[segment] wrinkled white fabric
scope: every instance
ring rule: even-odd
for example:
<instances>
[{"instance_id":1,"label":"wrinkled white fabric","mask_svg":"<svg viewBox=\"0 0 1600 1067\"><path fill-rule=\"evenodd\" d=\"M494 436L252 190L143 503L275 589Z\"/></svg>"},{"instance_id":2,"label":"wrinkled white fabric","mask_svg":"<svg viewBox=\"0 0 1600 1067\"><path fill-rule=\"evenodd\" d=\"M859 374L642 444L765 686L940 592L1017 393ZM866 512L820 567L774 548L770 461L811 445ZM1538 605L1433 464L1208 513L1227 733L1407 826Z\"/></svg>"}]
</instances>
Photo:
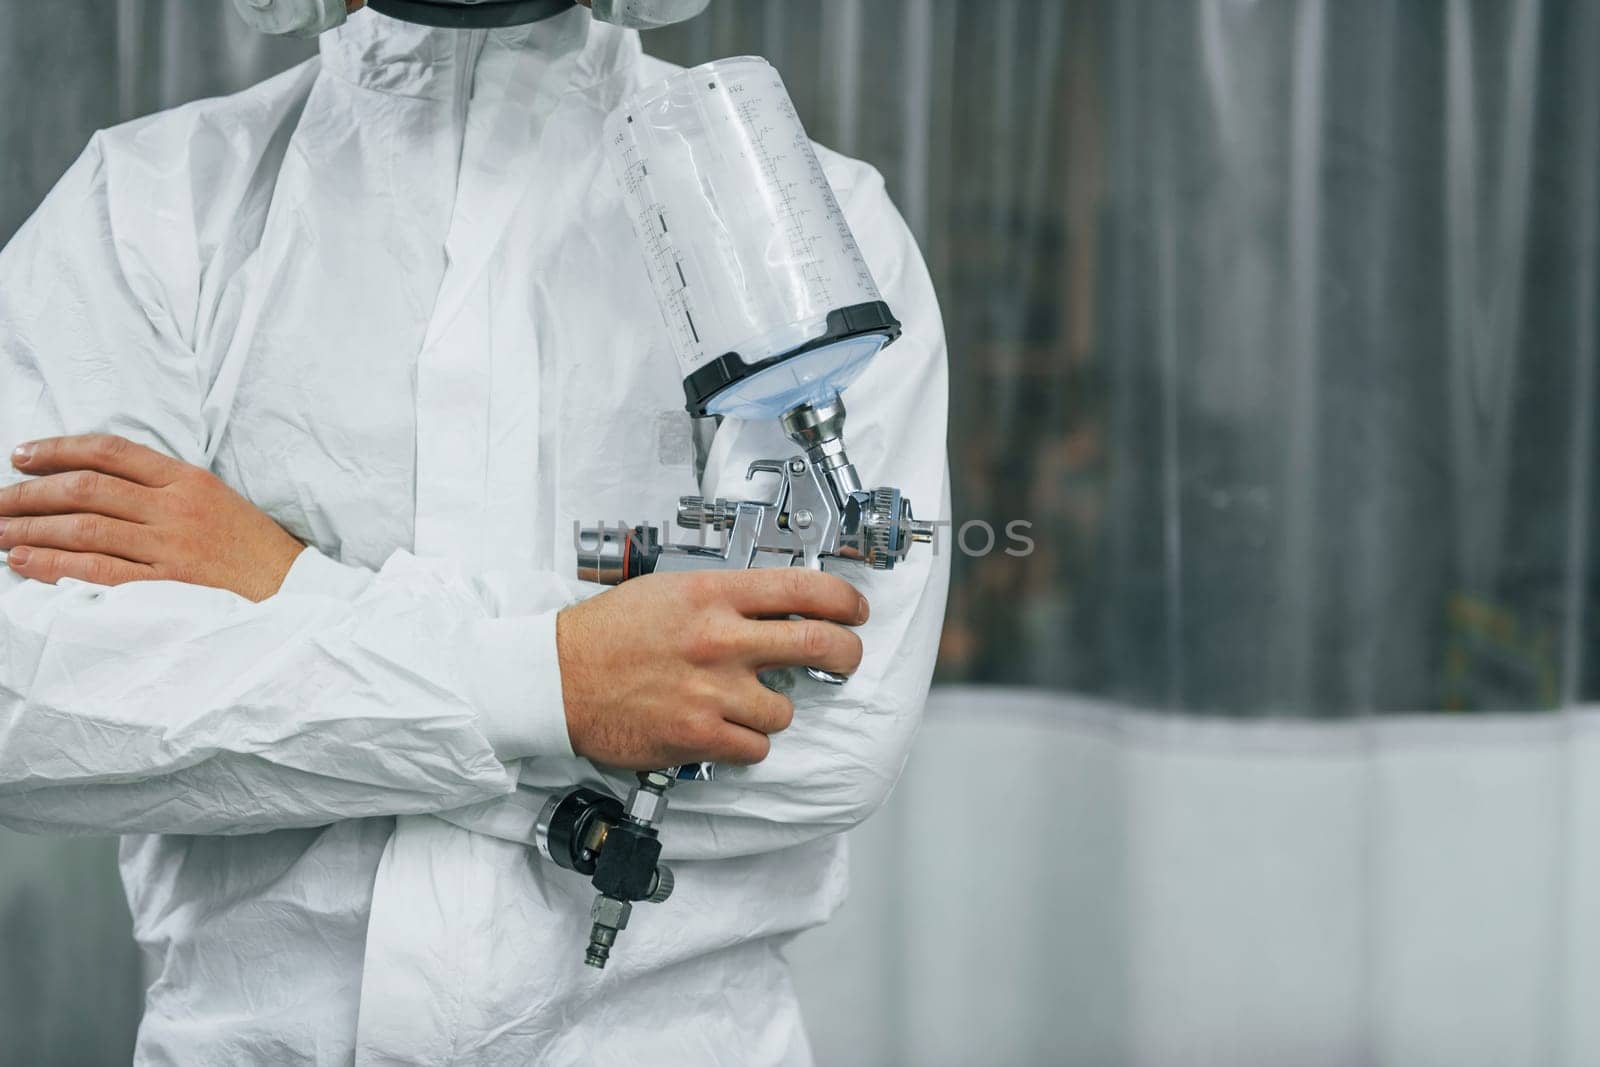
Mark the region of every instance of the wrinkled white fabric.
<instances>
[{"instance_id":1,"label":"wrinkled white fabric","mask_svg":"<svg viewBox=\"0 0 1600 1067\"><path fill-rule=\"evenodd\" d=\"M621 26L639 29L659 28L694 17L707 7L709 0L592 0L592 8L595 18Z\"/></svg>"},{"instance_id":2,"label":"wrinkled white fabric","mask_svg":"<svg viewBox=\"0 0 1600 1067\"><path fill-rule=\"evenodd\" d=\"M343 23L347 16L347 0L234 0L235 10L247 25L261 33L307 37L316 36Z\"/></svg>"},{"instance_id":3,"label":"wrinkled white fabric","mask_svg":"<svg viewBox=\"0 0 1600 1067\"><path fill-rule=\"evenodd\" d=\"M554 612L593 589L572 581L575 522L662 521L695 483L679 382L623 206L599 149L601 119L622 95L670 69L640 55L637 37L575 11L532 27L492 32L425 29L362 12L322 40L321 57L234 97L197 103L101 133L0 257L0 445L59 432L119 432L211 469L309 544L277 596L257 605L220 591L169 583L48 587L0 574L0 823L26 830L117 831L136 934L155 967L136 1057L145 1064L441 1064L806 1063L810 1057L780 949L787 935L825 920L846 889L843 831L880 805L900 771L926 695L943 607L948 560L921 553L891 573L845 572L873 602L861 671L839 690L800 682L796 721L763 764L675 790L663 837L679 883L669 903L640 906L605 973L581 965L592 891L583 879L531 856L523 835L546 790L601 778L569 749L554 644ZM877 279L907 330L849 390L851 455L869 480L902 486L921 512L946 517L944 345L933 292L913 242L871 167L823 151L824 165ZM703 489L737 494L748 461L791 452L776 426L725 422Z\"/></svg>"}]
</instances>

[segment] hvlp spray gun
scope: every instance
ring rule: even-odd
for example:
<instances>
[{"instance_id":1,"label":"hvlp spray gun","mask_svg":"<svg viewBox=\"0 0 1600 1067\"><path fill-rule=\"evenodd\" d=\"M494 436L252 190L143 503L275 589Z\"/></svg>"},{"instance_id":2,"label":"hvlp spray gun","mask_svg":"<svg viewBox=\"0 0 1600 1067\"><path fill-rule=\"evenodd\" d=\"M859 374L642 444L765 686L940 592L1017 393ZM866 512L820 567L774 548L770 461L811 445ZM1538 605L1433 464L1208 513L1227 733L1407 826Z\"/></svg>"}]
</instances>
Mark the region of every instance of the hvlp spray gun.
<instances>
[{"instance_id":1,"label":"hvlp spray gun","mask_svg":"<svg viewBox=\"0 0 1600 1067\"><path fill-rule=\"evenodd\" d=\"M676 525L699 533L695 543L670 543L657 526L601 528L581 532L578 577L611 585L648 573L800 566L821 569L825 560L844 559L889 570L915 542L932 542L934 525L917 521L898 488L865 488L843 446L844 406L838 394L901 330L883 301L780 79L764 59L744 57L688 69L626 102L606 122L606 148L625 195L670 338L680 363L700 475L714 424L723 416L778 419L799 450L794 456L751 463L746 479L768 474L777 488L758 500L681 498ZM583 786L551 798L537 820L537 849L553 862L591 878L597 893L586 963L603 968L635 901L661 902L673 891L673 872L660 862L659 826L675 781L710 779L710 763L642 772L626 800ZM817 668L806 669L819 682L842 685L846 678Z\"/></svg>"}]
</instances>

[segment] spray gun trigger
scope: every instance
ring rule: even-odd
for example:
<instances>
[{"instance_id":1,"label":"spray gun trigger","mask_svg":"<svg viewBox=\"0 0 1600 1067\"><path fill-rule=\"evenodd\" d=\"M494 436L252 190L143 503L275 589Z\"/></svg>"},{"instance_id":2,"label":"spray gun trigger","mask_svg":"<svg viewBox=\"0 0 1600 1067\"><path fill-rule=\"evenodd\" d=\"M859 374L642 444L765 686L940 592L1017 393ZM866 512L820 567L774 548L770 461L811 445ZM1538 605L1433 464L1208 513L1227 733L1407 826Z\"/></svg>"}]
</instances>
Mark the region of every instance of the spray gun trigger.
<instances>
[{"instance_id":1,"label":"spray gun trigger","mask_svg":"<svg viewBox=\"0 0 1600 1067\"><path fill-rule=\"evenodd\" d=\"M747 469L746 480L752 480L758 473L766 473L780 475L785 474L787 469L785 462L777 460L756 460L751 463Z\"/></svg>"}]
</instances>

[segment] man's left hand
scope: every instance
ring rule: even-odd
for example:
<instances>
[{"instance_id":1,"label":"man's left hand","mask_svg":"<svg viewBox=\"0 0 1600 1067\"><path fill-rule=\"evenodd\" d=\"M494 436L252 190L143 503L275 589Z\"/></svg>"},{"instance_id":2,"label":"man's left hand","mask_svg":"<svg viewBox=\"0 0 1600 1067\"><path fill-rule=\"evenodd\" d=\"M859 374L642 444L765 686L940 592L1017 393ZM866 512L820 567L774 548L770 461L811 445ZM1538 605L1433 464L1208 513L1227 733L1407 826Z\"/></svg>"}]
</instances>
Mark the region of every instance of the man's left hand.
<instances>
[{"instance_id":1,"label":"man's left hand","mask_svg":"<svg viewBox=\"0 0 1600 1067\"><path fill-rule=\"evenodd\" d=\"M21 576L49 583L68 577L107 586L142 580L172 580L226 589L258 602L276 593L303 545L212 473L115 435L89 434L44 439L17 446L11 461L16 470L38 477L0 489L0 550L7 550L9 568Z\"/></svg>"}]
</instances>

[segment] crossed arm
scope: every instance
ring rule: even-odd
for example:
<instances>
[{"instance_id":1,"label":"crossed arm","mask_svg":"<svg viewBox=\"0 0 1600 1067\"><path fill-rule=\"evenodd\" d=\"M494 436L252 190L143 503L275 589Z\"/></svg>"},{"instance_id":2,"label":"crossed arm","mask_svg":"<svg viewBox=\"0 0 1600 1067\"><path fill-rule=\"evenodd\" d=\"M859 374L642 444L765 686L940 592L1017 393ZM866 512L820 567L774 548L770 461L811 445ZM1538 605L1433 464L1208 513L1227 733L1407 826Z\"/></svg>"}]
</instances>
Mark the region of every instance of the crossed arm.
<instances>
[{"instance_id":1,"label":"crossed arm","mask_svg":"<svg viewBox=\"0 0 1600 1067\"><path fill-rule=\"evenodd\" d=\"M1 489L0 654L0 824L37 831L228 833L317 825L363 815L445 811L500 796L533 773L567 780L589 773L569 757L623 769L708 759L740 766L694 799L707 822L705 854L749 854L846 827L880 803L901 767L926 689L944 598L944 560L919 559L885 577L859 575L877 610L869 623L861 593L836 577L799 570L648 576L584 600L567 576L537 569L479 571L397 550L378 571L345 565L305 549L205 469L194 353L153 271L123 271L129 250L115 241L93 147L0 258L0 432L37 437L12 464L25 481ZM897 347L897 363L864 374L857 457L945 515L943 418L943 347L932 290L892 209L878 190L859 218L895 256L881 265L885 290L914 324ZM855 675L844 691L806 694L799 712L755 680L763 667L808 663ZM758 426L725 424L727 472L771 451ZM108 436L42 437L84 427L123 427L160 451Z\"/></svg>"},{"instance_id":2,"label":"crossed arm","mask_svg":"<svg viewBox=\"0 0 1600 1067\"><path fill-rule=\"evenodd\" d=\"M770 736L789 727L795 711L789 699L758 684L755 672L774 666L814 664L849 674L861 663L861 642L848 628L868 619L868 602L838 577L797 570L652 577L568 608L557 621L557 643L567 729L574 753L607 765L634 769L705 760L739 764L759 763L770 752ZM27 442L12 451L13 467L36 478L0 488L0 549L6 550L8 567L22 577L49 583L71 578L101 586L164 580L223 589L258 602L275 594L304 546L213 474L118 436L90 433Z\"/></svg>"},{"instance_id":3,"label":"crossed arm","mask_svg":"<svg viewBox=\"0 0 1600 1067\"><path fill-rule=\"evenodd\" d=\"M0 550L7 550L7 565L19 576L53 584L66 577L108 587L141 580L172 580L230 590L257 603L276 593L303 545L211 473L115 435L87 434L19 444L10 456L13 467L36 478L0 488Z\"/></svg>"}]
</instances>

